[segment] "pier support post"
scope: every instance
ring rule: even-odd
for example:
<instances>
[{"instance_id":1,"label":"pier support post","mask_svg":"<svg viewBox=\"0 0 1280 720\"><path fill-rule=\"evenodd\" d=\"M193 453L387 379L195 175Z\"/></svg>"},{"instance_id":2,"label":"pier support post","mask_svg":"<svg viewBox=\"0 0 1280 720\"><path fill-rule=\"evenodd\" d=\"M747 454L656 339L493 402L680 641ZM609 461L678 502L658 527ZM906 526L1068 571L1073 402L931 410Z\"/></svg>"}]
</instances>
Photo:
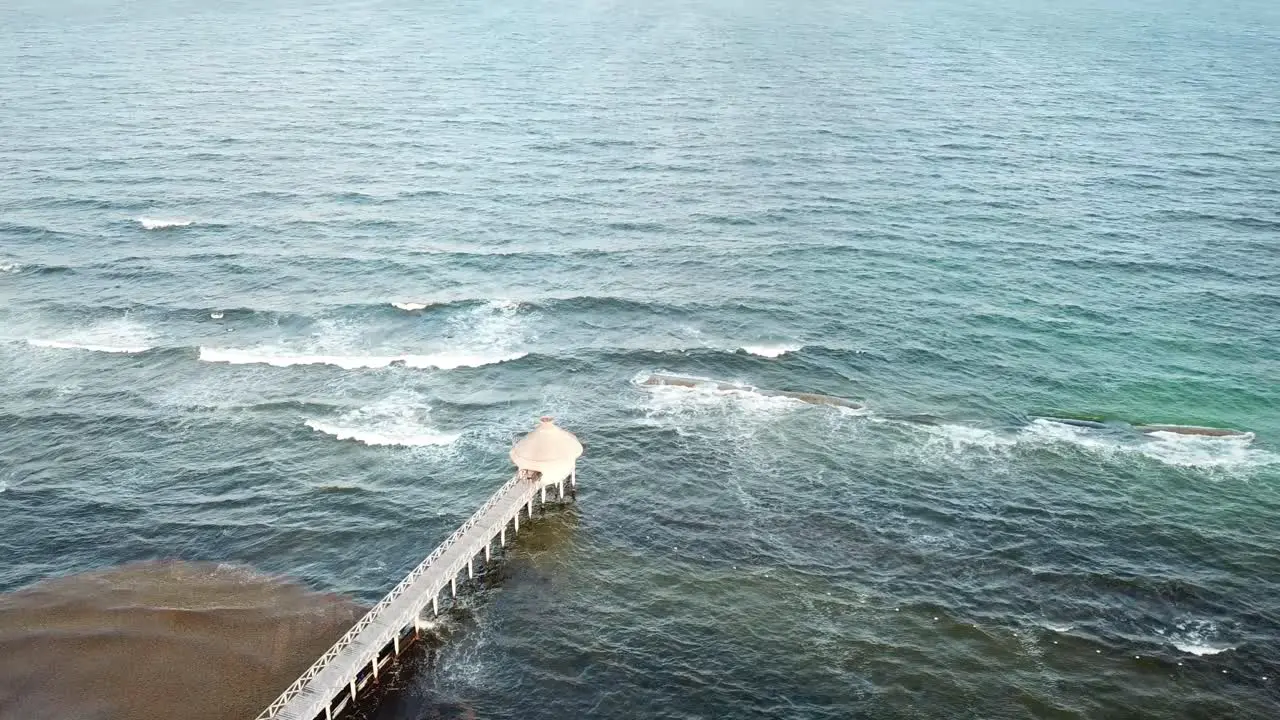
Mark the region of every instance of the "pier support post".
<instances>
[{"instance_id":1,"label":"pier support post","mask_svg":"<svg viewBox=\"0 0 1280 720\"><path fill-rule=\"evenodd\" d=\"M332 710L330 705L326 703L325 710L325 714L326 720L332 720Z\"/></svg>"},{"instance_id":2,"label":"pier support post","mask_svg":"<svg viewBox=\"0 0 1280 720\"><path fill-rule=\"evenodd\" d=\"M505 526L500 530L500 547L505 547L506 544L505 539Z\"/></svg>"},{"instance_id":3,"label":"pier support post","mask_svg":"<svg viewBox=\"0 0 1280 720\"><path fill-rule=\"evenodd\" d=\"M489 563L491 559L491 538L490 541L486 544L484 552L485 558L485 564Z\"/></svg>"},{"instance_id":4,"label":"pier support post","mask_svg":"<svg viewBox=\"0 0 1280 720\"><path fill-rule=\"evenodd\" d=\"M564 497L564 482L562 479L558 484L558 492L559 500L563 501Z\"/></svg>"},{"instance_id":5,"label":"pier support post","mask_svg":"<svg viewBox=\"0 0 1280 720\"><path fill-rule=\"evenodd\" d=\"M356 681L354 675L350 681L350 703L354 705L356 698L357 694Z\"/></svg>"},{"instance_id":6,"label":"pier support post","mask_svg":"<svg viewBox=\"0 0 1280 720\"><path fill-rule=\"evenodd\" d=\"M457 579L455 574L450 580L451 596L456 599L457 593L456 581Z\"/></svg>"},{"instance_id":7,"label":"pier support post","mask_svg":"<svg viewBox=\"0 0 1280 720\"><path fill-rule=\"evenodd\" d=\"M400 652L400 640L399 633L393 638L393 647L395 655L399 656Z\"/></svg>"},{"instance_id":8,"label":"pier support post","mask_svg":"<svg viewBox=\"0 0 1280 720\"><path fill-rule=\"evenodd\" d=\"M432 597L432 607L434 616L439 614L438 601L438 593Z\"/></svg>"},{"instance_id":9,"label":"pier support post","mask_svg":"<svg viewBox=\"0 0 1280 720\"><path fill-rule=\"evenodd\" d=\"M378 679L378 658L376 655L371 664L371 668L372 676L375 681Z\"/></svg>"},{"instance_id":10,"label":"pier support post","mask_svg":"<svg viewBox=\"0 0 1280 720\"><path fill-rule=\"evenodd\" d=\"M467 566L469 579L474 579L474 558L469 557Z\"/></svg>"},{"instance_id":11,"label":"pier support post","mask_svg":"<svg viewBox=\"0 0 1280 720\"><path fill-rule=\"evenodd\" d=\"M570 478L572 486L576 489L576 467L571 472Z\"/></svg>"},{"instance_id":12,"label":"pier support post","mask_svg":"<svg viewBox=\"0 0 1280 720\"><path fill-rule=\"evenodd\" d=\"M533 516L533 500L531 497L527 504L527 508L528 514L529 519L532 520Z\"/></svg>"},{"instance_id":13,"label":"pier support post","mask_svg":"<svg viewBox=\"0 0 1280 720\"><path fill-rule=\"evenodd\" d=\"M520 515L518 509L514 518L514 532L518 534L519 526L519 519Z\"/></svg>"},{"instance_id":14,"label":"pier support post","mask_svg":"<svg viewBox=\"0 0 1280 720\"><path fill-rule=\"evenodd\" d=\"M544 485L540 488L541 494L541 504L546 505L546 486Z\"/></svg>"}]
</instances>

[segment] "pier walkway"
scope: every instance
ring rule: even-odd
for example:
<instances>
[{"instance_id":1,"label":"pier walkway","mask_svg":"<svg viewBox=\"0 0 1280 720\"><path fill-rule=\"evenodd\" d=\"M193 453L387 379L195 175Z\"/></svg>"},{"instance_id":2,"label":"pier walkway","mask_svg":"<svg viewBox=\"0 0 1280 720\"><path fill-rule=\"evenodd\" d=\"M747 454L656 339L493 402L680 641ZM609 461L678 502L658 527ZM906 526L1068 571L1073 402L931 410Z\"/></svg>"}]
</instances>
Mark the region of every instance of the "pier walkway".
<instances>
[{"instance_id":1,"label":"pier walkway","mask_svg":"<svg viewBox=\"0 0 1280 720\"><path fill-rule=\"evenodd\" d=\"M563 478L556 483L528 481L517 476L505 483L486 503L412 571L287 689L259 716L257 720L311 720L336 716L400 651L401 642L423 626L422 616L429 606L433 615L438 613L438 597L447 586L456 596L458 577L465 567L470 578L474 576L474 562L481 554L486 561L490 559L494 540L505 546L507 527L518 531L522 510L531 518L534 499L540 494L544 503L548 486L554 484L561 498L564 491Z\"/></svg>"},{"instance_id":2,"label":"pier walkway","mask_svg":"<svg viewBox=\"0 0 1280 720\"><path fill-rule=\"evenodd\" d=\"M352 703L362 689L377 680L379 672L399 656L402 646L424 626L423 614L429 606L432 617L439 612L439 595L447 586L454 597L457 593L457 579L465 567L469 579L474 577L476 560L490 561L495 539L505 547L507 527L518 532L522 510L532 519L535 498L545 505L550 487L563 499L566 481L576 488L575 460L583 452L575 437L543 418L543 424L512 450L512 459L520 469L468 519L414 569L258 716L257 720L331 720Z\"/></svg>"}]
</instances>

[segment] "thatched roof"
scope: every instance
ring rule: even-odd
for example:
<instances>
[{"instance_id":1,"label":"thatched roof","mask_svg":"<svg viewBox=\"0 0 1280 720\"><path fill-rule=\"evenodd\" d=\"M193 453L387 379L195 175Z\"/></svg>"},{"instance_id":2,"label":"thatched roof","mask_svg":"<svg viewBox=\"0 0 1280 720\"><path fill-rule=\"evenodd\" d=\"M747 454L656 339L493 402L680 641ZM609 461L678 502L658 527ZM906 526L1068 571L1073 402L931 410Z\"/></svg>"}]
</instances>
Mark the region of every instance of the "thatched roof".
<instances>
[{"instance_id":1,"label":"thatched roof","mask_svg":"<svg viewBox=\"0 0 1280 720\"><path fill-rule=\"evenodd\" d=\"M510 458L519 469L542 472L562 470L573 465L574 461L583 454L583 447L573 434L555 425L552 417L544 416L538 426L515 445L510 452Z\"/></svg>"}]
</instances>

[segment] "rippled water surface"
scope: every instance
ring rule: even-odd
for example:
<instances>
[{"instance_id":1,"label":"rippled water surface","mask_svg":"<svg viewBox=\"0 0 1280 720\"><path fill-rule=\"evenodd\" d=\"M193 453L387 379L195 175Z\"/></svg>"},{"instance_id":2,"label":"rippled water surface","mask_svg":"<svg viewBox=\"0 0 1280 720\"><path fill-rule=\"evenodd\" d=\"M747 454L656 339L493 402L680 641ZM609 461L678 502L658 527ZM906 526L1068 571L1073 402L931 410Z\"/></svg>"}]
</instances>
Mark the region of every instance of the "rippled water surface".
<instances>
[{"instance_id":1,"label":"rippled water surface","mask_svg":"<svg viewBox=\"0 0 1280 720\"><path fill-rule=\"evenodd\" d=\"M370 717L899 718L1270 718L1280 709L1280 91L1280 6L1270 2L927 1L387 2L12 0L0 10L0 591L149 558L235 563L373 603L507 477L508 444L548 411L586 444L578 505L523 532L498 581L469 599L441 653ZM644 387L638 381L656 370L742 383L739 391ZM867 403L860 413L764 396L750 387L837 394ZM1249 431L1227 439L1136 431L1138 423L1192 424ZM1041 416L1101 418L1098 428L1062 424Z\"/></svg>"}]
</instances>

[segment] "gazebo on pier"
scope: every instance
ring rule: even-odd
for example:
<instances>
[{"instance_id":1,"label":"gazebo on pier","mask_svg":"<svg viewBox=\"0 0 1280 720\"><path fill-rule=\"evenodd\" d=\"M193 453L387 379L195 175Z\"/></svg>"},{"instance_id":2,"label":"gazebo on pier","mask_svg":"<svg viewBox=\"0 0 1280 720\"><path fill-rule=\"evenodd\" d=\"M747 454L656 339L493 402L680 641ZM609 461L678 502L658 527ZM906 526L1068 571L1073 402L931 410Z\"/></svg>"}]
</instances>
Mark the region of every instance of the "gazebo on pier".
<instances>
[{"instance_id":1,"label":"gazebo on pier","mask_svg":"<svg viewBox=\"0 0 1280 720\"><path fill-rule=\"evenodd\" d=\"M518 442L510 452L510 457L523 479L536 483L541 487L543 502L545 498L547 486L558 485L560 497L564 495L564 482L567 478L576 489L576 461L583 453L583 447L574 434L558 427L551 416L543 416L538 426Z\"/></svg>"}]
</instances>

